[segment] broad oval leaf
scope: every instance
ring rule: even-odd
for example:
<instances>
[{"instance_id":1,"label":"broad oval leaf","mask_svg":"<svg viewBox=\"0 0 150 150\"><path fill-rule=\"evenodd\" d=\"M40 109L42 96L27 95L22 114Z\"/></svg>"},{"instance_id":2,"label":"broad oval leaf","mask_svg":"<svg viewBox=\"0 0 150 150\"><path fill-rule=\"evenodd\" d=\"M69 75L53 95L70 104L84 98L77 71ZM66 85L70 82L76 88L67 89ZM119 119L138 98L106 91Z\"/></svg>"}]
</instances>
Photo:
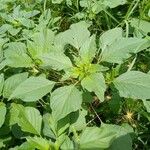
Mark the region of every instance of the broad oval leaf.
<instances>
[{"instance_id":1,"label":"broad oval leaf","mask_svg":"<svg viewBox=\"0 0 150 150\"><path fill-rule=\"evenodd\" d=\"M95 56L96 51L97 49L96 44L96 40L95 42L96 38L94 34L93 36L89 37L81 47L80 52L79 50L79 55L80 55L82 59L86 61L87 60L88 61L92 61Z\"/></svg>"},{"instance_id":2,"label":"broad oval leaf","mask_svg":"<svg viewBox=\"0 0 150 150\"><path fill-rule=\"evenodd\" d=\"M63 118L68 115L68 114L77 110L81 108L82 100L82 95L80 91L73 85L69 85L71 86L67 86L61 87L57 89L53 92L52 92L50 101L50 105L52 110L52 114L55 120L59 120Z\"/></svg>"},{"instance_id":3,"label":"broad oval leaf","mask_svg":"<svg viewBox=\"0 0 150 150\"><path fill-rule=\"evenodd\" d=\"M73 150L74 149L73 140L72 142L68 136L67 135L64 141L61 146L61 149L64 150Z\"/></svg>"},{"instance_id":4,"label":"broad oval leaf","mask_svg":"<svg viewBox=\"0 0 150 150\"><path fill-rule=\"evenodd\" d=\"M51 53L44 54L39 58L42 60L43 64L40 66L45 67L49 67L56 70L61 70L66 69L72 67L72 64L70 60L65 54L56 52L49 52Z\"/></svg>"},{"instance_id":5,"label":"broad oval leaf","mask_svg":"<svg viewBox=\"0 0 150 150\"><path fill-rule=\"evenodd\" d=\"M44 96L51 91L54 85L54 82L46 79L43 77L31 77L29 78L23 82L18 86L17 87L13 92L10 97L9 100L15 98L21 99L22 100L26 102L31 102L36 101L40 99Z\"/></svg>"},{"instance_id":6,"label":"broad oval leaf","mask_svg":"<svg viewBox=\"0 0 150 150\"><path fill-rule=\"evenodd\" d=\"M55 41L55 43L61 44L62 45L69 44L73 46L77 49L79 50L81 47L90 36L90 33L87 28L89 27L89 23L88 25L85 21L81 21L81 22L73 24L70 27L70 29L57 35Z\"/></svg>"},{"instance_id":7,"label":"broad oval leaf","mask_svg":"<svg viewBox=\"0 0 150 150\"><path fill-rule=\"evenodd\" d=\"M6 45L9 47L5 50L5 54L6 60L8 66L17 68L18 67L32 67L33 65L32 59L28 56L26 49L26 45L24 43L18 42L12 42Z\"/></svg>"},{"instance_id":8,"label":"broad oval leaf","mask_svg":"<svg viewBox=\"0 0 150 150\"><path fill-rule=\"evenodd\" d=\"M15 125L18 121L19 117L17 116L19 116L19 112L20 112L18 108L19 105L21 108L21 105L14 103L12 103L9 110L8 114L9 118L9 126Z\"/></svg>"},{"instance_id":9,"label":"broad oval leaf","mask_svg":"<svg viewBox=\"0 0 150 150\"><path fill-rule=\"evenodd\" d=\"M116 28L109 30L103 33L100 37L100 46L102 49L103 50L108 46L112 44L115 40L122 38L122 34L123 34L122 28Z\"/></svg>"},{"instance_id":10,"label":"broad oval leaf","mask_svg":"<svg viewBox=\"0 0 150 150\"><path fill-rule=\"evenodd\" d=\"M104 93L106 89L105 80L102 74L103 73L96 73L94 74L88 75L88 76L84 78L81 82L82 87L86 89L90 92L94 92L96 94L100 101L104 101Z\"/></svg>"},{"instance_id":11,"label":"broad oval leaf","mask_svg":"<svg viewBox=\"0 0 150 150\"><path fill-rule=\"evenodd\" d=\"M128 0L104 0L103 4L111 8L114 8L120 5L124 5L127 1Z\"/></svg>"},{"instance_id":12,"label":"broad oval leaf","mask_svg":"<svg viewBox=\"0 0 150 150\"><path fill-rule=\"evenodd\" d=\"M146 39L134 38L121 38L115 41L110 45L108 46L104 49L103 50L101 55L102 55L101 61L103 61L112 63L116 63L121 64L123 61L131 56L131 53L136 53L144 49L150 45L146 43L150 42Z\"/></svg>"},{"instance_id":13,"label":"broad oval leaf","mask_svg":"<svg viewBox=\"0 0 150 150\"><path fill-rule=\"evenodd\" d=\"M54 40L54 32L48 29L43 29L45 30L41 30L41 31L34 34L32 38L33 42L29 41L28 41L27 45L29 53L31 54L32 58L37 58L38 55L42 55L44 53L49 53L47 52L51 51Z\"/></svg>"},{"instance_id":14,"label":"broad oval leaf","mask_svg":"<svg viewBox=\"0 0 150 150\"><path fill-rule=\"evenodd\" d=\"M150 99L150 75L148 74L143 73L138 71L130 71L128 72L127 72L121 75L117 78L114 80L114 84L115 86L118 90L121 97L131 98L136 99L141 99L145 100L146 99Z\"/></svg>"},{"instance_id":15,"label":"broad oval leaf","mask_svg":"<svg viewBox=\"0 0 150 150\"><path fill-rule=\"evenodd\" d=\"M107 128L107 130L109 130L113 132L116 132L116 138L111 145L108 150L132 150L132 139L130 135L130 133L134 132L133 131L132 127L127 124L127 125L125 124L127 127L116 125L109 125L105 124Z\"/></svg>"},{"instance_id":16,"label":"broad oval leaf","mask_svg":"<svg viewBox=\"0 0 150 150\"><path fill-rule=\"evenodd\" d=\"M126 0L80 0L80 5L81 7L85 7L89 9L87 10L90 10L90 13L92 9L92 13L97 14L101 11L107 9L107 7L114 8L120 5L122 5L126 3L128 1Z\"/></svg>"},{"instance_id":17,"label":"broad oval leaf","mask_svg":"<svg viewBox=\"0 0 150 150\"><path fill-rule=\"evenodd\" d=\"M50 150L50 145L49 141L41 137L34 136L36 137L28 137L26 138L28 143L30 144L30 146L36 149L43 150Z\"/></svg>"},{"instance_id":18,"label":"broad oval leaf","mask_svg":"<svg viewBox=\"0 0 150 150\"><path fill-rule=\"evenodd\" d=\"M86 150L91 149L89 150L100 149L105 149L109 147L114 139L115 139L116 135L116 133L111 131L112 130L108 130L107 127L104 126L99 128L97 127L87 127L83 132L81 135L80 140L80 149L82 150Z\"/></svg>"},{"instance_id":19,"label":"broad oval leaf","mask_svg":"<svg viewBox=\"0 0 150 150\"><path fill-rule=\"evenodd\" d=\"M24 107L19 107L19 111L20 111L18 118L19 116L18 123L22 130L23 131L38 135L42 134L41 133L42 120L42 116L41 116L39 111L36 109L32 107L28 107L22 108Z\"/></svg>"},{"instance_id":20,"label":"broad oval leaf","mask_svg":"<svg viewBox=\"0 0 150 150\"><path fill-rule=\"evenodd\" d=\"M0 102L0 128L1 128L5 120L6 111L6 107L4 103L2 102Z\"/></svg>"},{"instance_id":21,"label":"broad oval leaf","mask_svg":"<svg viewBox=\"0 0 150 150\"><path fill-rule=\"evenodd\" d=\"M34 146L33 148L27 141L23 143L18 147L16 148L18 149L12 149L15 150L35 150Z\"/></svg>"},{"instance_id":22,"label":"broad oval leaf","mask_svg":"<svg viewBox=\"0 0 150 150\"><path fill-rule=\"evenodd\" d=\"M9 97L18 85L20 84L27 79L28 75L28 73L26 72L24 73L16 74L10 77L6 80L5 80L3 92L3 96L6 98L10 98Z\"/></svg>"},{"instance_id":23,"label":"broad oval leaf","mask_svg":"<svg viewBox=\"0 0 150 150\"><path fill-rule=\"evenodd\" d=\"M50 137L52 139L56 139L56 135L57 135L55 131L57 125L53 118L52 119L52 115L48 113L47 113L43 115L43 132L44 136Z\"/></svg>"},{"instance_id":24,"label":"broad oval leaf","mask_svg":"<svg viewBox=\"0 0 150 150\"><path fill-rule=\"evenodd\" d=\"M141 31L147 34L149 31L150 33L150 22L143 20L135 18L132 18L130 22L132 27L133 27L139 30L140 31Z\"/></svg>"}]
</instances>

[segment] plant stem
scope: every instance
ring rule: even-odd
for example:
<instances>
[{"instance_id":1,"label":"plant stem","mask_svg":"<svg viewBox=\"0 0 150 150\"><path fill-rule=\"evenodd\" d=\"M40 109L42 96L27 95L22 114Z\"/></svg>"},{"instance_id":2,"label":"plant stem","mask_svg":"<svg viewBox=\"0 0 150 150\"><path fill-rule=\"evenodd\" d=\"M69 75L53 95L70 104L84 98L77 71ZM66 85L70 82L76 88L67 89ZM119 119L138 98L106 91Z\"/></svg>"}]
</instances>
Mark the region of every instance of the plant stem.
<instances>
[{"instance_id":1,"label":"plant stem","mask_svg":"<svg viewBox=\"0 0 150 150\"><path fill-rule=\"evenodd\" d=\"M126 26L126 38L128 38L129 32L129 25L127 21L128 20L125 20Z\"/></svg>"},{"instance_id":2,"label":"plant stem","mask_svg":"<svg viewBox=\"0 0 150 150\"><path fill-rule=\"evenodd\" d=\"M131 15L135 9L137 7L140 0L134 0L130 6L127 13L125 17L125 20L128 20Z\"/></svg>"},{"instance_id":3,"label":"plant stem","mask_svg":"<svg viewBox=\"0 0 150 150\"><path fill-rule=\"evenodd\" d=\"M43 10L44 8L44 13L46 9L47 0L44 0L44 6Z\"/></svg>"},{"instance_id":4,"label":"plant stem","mask_svg":"<svg viewBox=\"0 0 150 150\"><path fill-rule=\"evenodd\" d=\"M92 104L90 105L93 111L99 120L101 124L102 122L102 120L101 119L93 107Z\"/></svg>"},{"instance_id":5,"label":"plant stem","mask_svg":"<svg viewBox=\"0 0 150 150\"><path fill-rule=\"evenodd\" d=\"M127 71L131 71L131 70L133 67L135 63L137 57L135 57L132 62L129 66L129 67Z\"/></svg>"},{"instance_id":6,"label":"plant stem","mask_svg":"<svg viewBox=\"0 0 150 150\"><path fill-rule=\"evenodd\" d=\"M119 24L120 23L115 17L110 14L112 13L109 13L105 8L104 12L109 16L117 23Z\"/></svg>"},{"instance_id":7,"label":"plant stem","mask_svg":"<svg viewBox=\"0 0 150 150\"><path fill-rule=\"evenodd\" d=\"M76 0L76 6L79 13L79 0Z\"/></svg>"}]
</instances>

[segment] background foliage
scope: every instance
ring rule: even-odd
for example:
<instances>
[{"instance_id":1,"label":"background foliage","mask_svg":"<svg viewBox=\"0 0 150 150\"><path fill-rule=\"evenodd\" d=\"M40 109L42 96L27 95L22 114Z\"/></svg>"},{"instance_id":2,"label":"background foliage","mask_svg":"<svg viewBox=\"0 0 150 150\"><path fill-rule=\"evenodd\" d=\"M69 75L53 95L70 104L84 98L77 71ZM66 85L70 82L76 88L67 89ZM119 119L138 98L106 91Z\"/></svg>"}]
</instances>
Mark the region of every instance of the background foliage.
<instances>
[{"instance_id":1,"label":"background foliage","mask_svg":"<svg viewBox=\"0 0 150 150\"><path fill-rule=\"evenodd\" d=\"M114 150L150 150L150 144L150 59L150 0L35 0L0 0L0 115L0 149L5 150L76 150L97 150L101 149Z\"/></svg>"}]
</instances>

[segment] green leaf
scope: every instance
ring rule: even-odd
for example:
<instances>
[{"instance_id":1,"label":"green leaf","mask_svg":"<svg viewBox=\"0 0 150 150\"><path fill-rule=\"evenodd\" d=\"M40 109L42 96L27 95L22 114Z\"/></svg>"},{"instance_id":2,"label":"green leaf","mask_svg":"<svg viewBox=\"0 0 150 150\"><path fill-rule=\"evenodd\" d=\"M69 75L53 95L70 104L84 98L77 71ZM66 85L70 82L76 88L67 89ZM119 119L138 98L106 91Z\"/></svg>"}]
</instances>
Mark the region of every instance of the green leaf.
<instances>
[{"instance_id":1,"label":"green leaf","mask_svg":"<svg viewBox=\"0 0 150 150\"><path fill-rule=\"evenodd\" d=\"M29 28L33 28L34 26L34 21L26 18L20 18L18 19L19 23L20 23L26 27Z\"/></svg>"},{"instance_id":2,"label":"green leaf","mask_svg":"<svg viewBox=\"0 0 150 150\"><path fill-rule=\"evenodd\" d=\"M43 133L44 135L53 139L56 139L56 132L55 132L57 124L56 123L52 117L52 115L48 113L47 113L43 115L43 123L44 121L43 126Z\"/></svg>"},{"instance_id":3,"label":"green leaf","mask_svg":"<svg viewBox=\"0 0 150 150\"><path fill-rule=\"evenodd\" d=\"M5 50L5 54L6 60L8 66L17 68L20 67L32 67L33 65L32 60L28 55L26 51L26 47L24 43L18 42L13 42L6 45L9 47Z\"/></svg>"},{"instance_id":4,"label":"green leaf","mask_svg":"<svg viewBox=\"0 0 150 150\"><path fill-rule=\"evenodd\" d=\"M74 131L72 130L80 131L84 129L85 129L86 125L86 120L85 116L87 115L87 111L84 109L80 109L80 110L73 112L68 115L62 119L58 121L57 127L57 131L58 135L64 134L63 133L67 130L65 129L69 129L70 132Z\"/></svg>"},{"instance_id":5,"label":"green leaf","mask_svg":"<svg viewBox=\"0 0 150 150\"><path fill-rule=\"evenodd\" d=\"M127 1L128 0L110 0L112 1L108 0L81 0L80 2L80 6L83 7L89 8L88 9L88 10L92 15L92 13L97 14L103 10L107 9L107 7L114 8L120 5L124 5Z\"/></svg>"},{"instance_id":6,"label":"green leaf","mask_svg":"<svg viewBox=\"0 0 150 150\"><path fill-rule=\"evenodd\" d=\"M118 90L121 97L131 98L136 99L141 99L145 100L146 99L150 99L150 75L137 71L130 71L128 72L127 72L119 76L119 77L114 80L114 84L115 86Z\"/></svg>"},{"instance_id":7,"label":"green leaf","mask_svg":"<svg viewBox=\"0 0 150 150\"><path fill-rule=\"evenodd\" d=\"M3 97L8 98L9 98L9 97L18 85L27 79L28 75L28 73L26 72L24 73L16 74L10 77L6 80L5 80L3 92Z\"/></svg>"},{"instance_id":8,"label":"green leaf","mask_svg":"<svg viewBox=\"0 0 150 150\"><path fill-rule=\"evenodd\" d=\"M67 7L68 6L72 6L72 2L73 4L72 0L66 0Z\"/></svg>"},{"instance_id":9,"label":"green leaf","mask_svg":"<svg viewBox=\"0 0 150 150\"><path fill-rule=\"evenodd\" d=\"M148 113L150 113L150 101L146 100L143 100L143 103Z\"/></svg>"},{"instance_id":10,"label":"green leaf","mask_svg":"<svg viewBox=\"0 0 150 150\"><path fill-rule=\"evenodd\" d=\"M104 101L104 93L106 89L105 80L102 74L100 73L96 73L94 74L88 75L88 76L84 78L81 82L82 87L86 89L90 92L94 92L96 94L100 101Z\"/></svg>"},{"instance_id":11,"label":"green leaf","mask_svg":"<svg viewBox=\"0 0 150 150\"><path fill-rule=\"evenodd\" d=\"M139 19L135 18L132 18L131 21L131 26L137 29L141 32L141 31L147 34L149 31L150 33L150 23L144 20Z\"/></svg>"},{"instance_id":12,"label":"green leaf","mask_svg":"<svg viewBox=\"0 0 150 150\"><path fill-rule=\"evenodd\" d=\"M2 94L4 83L4 74L0 74L0 97Z\"/></svg>"},{"instance_id":13,"label":"green leaf","mask_svg":"<svg viewBox=\"0 0 150 150\"><path fill-rule=\"evenodd\" d=\"M103 4L111 8L114 8L120 5L124 5L127 1L128 0L104 0Z\"/></svg>"},{"instance_id":14,"label":"green leaf","mask_svg":"<svg viewBox=\"0 0 150 150\"><path fill-rule=\"evenodd\" d=\"M48 20L49 22L52 16L51 11L50 9L46 9L41 15L39 19L39 22L42 26L44 21L44 25L46 20L46 23Z\"/></svg>"},{"instance_id":15,"label":"green leaf","mask_svg":"<svg viewBox=\"0 0 150 150\"><path fill-rule=\"evenodd\" d=\"M15 98L21 99L22 100L26 102L30 102L39 100L40 99L44 96L51 91L54 85L54 82L46 79L43 77L31 77L29 78L23 82L18 86L17 87L13 92L10 97L9 100Z\"/></svg>"},{"instance_id":16,"label":"green leaf","mask_svg":"<svg viewBox=\"0 0 150 150\"><path fill-rule=\"evenodd\" d=\"M18 123L22 130L22 131L27 132L34 134L40 135L41 131L42 121L42 116L41 116L39 111L36 109L32 107L19 107L21 106L18 107L20 112L19 115Z\"/></svg>"},{"instance_id":17,"label":"green leaf","mask_svg":"<svg viewBox=\"0 0 150 150\"><path fill-rule=\"evenodd\" d=\"M13 36L15 36L20 32L21 28L16 28L18 29L14 28L13 28L12 24L9 29L8 27L8 32Z\"/></svg>"},{"instance_id":18,"label":"green leaf","mask_svg":"<svg viewBox=\"0 0 150 150\"><path fill-rule=\"evenodd\" d=\"M91 16L92 20L94 15L92 14L97 14L103 10L106 9L106 5L103 4L103 1L101 1L93 0L95 1L91 0L81 0L80 2L80 6L83 7L87 8L89 10L87 11L91 11L90 12L89 18L91 15L92 17Z\"/></svg>"},{"instance_id":19,"label":"green leaf","mask_svg":"<svg viewBox=\"0 0 150 150\"><path fill-rule=\"evenodd\" d=\"M109 30L103 33L100 38L100 45L103 51L107 46L109 46L110 45L117 40L121 38L122 38L123 33L122 28L116 28Z\"/></svg>"},{"instance_id":20,"label":"green leaf","mask_svg":"<svg viewBox=\"0 0 150 150\"><path fill-rule=\"evenodd\" d=\"M51 53L44 54L39 58L42 60L43 64L40 66L45 67L49 67L56 70L61 70L66 69L72 67L72 64L70 60L65 54L56 52L49 52Z\"/></svg>"},{"instance_id":21,"label":"green leaf","mask_svg":"<svg viewBox=\"0 0 150 150\"><path fill-rule=\"evenodd\" d=\"M103 49L101 54L102 56L101 61L103 61L113 63L117 63L121 64L123 61L131 56L131 53L136 53L146 48L145 45L145 43L148 47L149 44L147 45L148 40L147 39L131 38L122 38L117 40L116 40L110 45L109 45Z\"/></svg>"},{"instance_id":22,"label":"green leaf","mask_svg":"<svg viewBox=\"0 0 150 150\"><path fill-rule=\"evenodd\" d=\"M95 39L95 35L94 35L90 37L89 37L81 47L80 51L79 52L80 57L81 55L81 59L82 59L85 60L83 59L90 61L92 61L95 56L96 51L97 49Z\"/></svg>"},{"instance_id":23,"label":"green leaf","mask_svg":"<svg viewBox=\"0 0 150 150\"><path fill-rule=\"evenodd\" d=\"M11 26L10 24L3 24L0 28L0 34L3 35L7 32L5 31L9 31L7 30L12 27ZM2 45L5 43L3 38L1 38L0 41L0 48L2 48ZM3 37L3 36L2 35L2 37Z\"/></svg>"},{"instance_id":24,"label":"green leaf","mask_svg":"<svg viewBox=\"0 0 150 150\"><path fill-rule=\"evenodd\" d=\"M0 128L1 128L5 120L6 111L6 107L4 103L2 102L0 102Z\"/></svg>"},{"instance_id":25,"label":"green leaf","mask_svg":"<svg viewBox=\"0 0 150 150\"><path fill-rule=\"evenodd\" d=\"M109 149L110 150L132 150L132 141L131 137L129 133L129 129L131 128L132 130L131 126L128 130L128 128L126 129L125 127L116 125L107 125L107 130L109 130L113 132L116 132L116 138L113 142Z\"/></svg>"},{"instance_id":26,"label":"green leaf","mask_svg":"<svg viewBox=\"0 0 150 150\"><path fill-rule=\"evenodd\" d=\"M68 130L70 126L70 129L73 128L71 126L73 123L77 123L76 122L79 117L79 109L78 111L72 112L68 115L58 121L57 128L57 132L58 136L59 136L65 133L67 129Z\"/></svg>"},{"instance_id":27,"label":"green leaf","mask_svg":"<svg viewBox=\"0 0 150 150\"><path fill-rule=\"evenodd\" d=\"M114 114L118 114L119 110L120 112L121 107L121 103L122 99L119 95L117 90L115 89L116 90L112 90L111 100L108 102L109 108L113 115Z\"/></svg>"},{"instance_id":28,"label":"green leaf","mask_svg":"<svg viewBox=\"0 0 150 150\"><path fill-rule=\"evenodd\" d=\"M0 70L1 70L8 64L7 60L3 60L0 64Z\"/></svg>"},{"instance_id":29,"label":"green leaf","mask_svg":"<svg viewBox=\"0 0 150 150\"><path fill-rule=\"evenodd\" d=\"M11 104L10 109L8 113L9 119L9 124L10 126L15 125L18 121L19 117L17 116L19 116L19 112L20 112L18 108L18 105L20 104L12 103ZM22 107L22 105L19 106Z\"/></svg>"},{"instance_id":30,"label":"green leaf","mask_svg":"<svg viewBox=\"0 0 150 150\"><path fill-rule=\"evenodd\" d=\"M41 150L50 150L50 142L49 144L48 140L44 139L45 138L34 136L36 137L28 137L26 138L28 143L34 148Z\"/></svg>"},{"instance_id":31,"label":"green leaf","mask_svg":"<svg viewBox=\"0 0 150 150\"><path fill-rule=\"evenodd\" d=\"M23 16L26 18L30 18L35 16L41 12L37 10L33 10L32 11L28 11L28 12L25 11L23 12Z\"/></svg>"},{"instance_id":32,"label":"green leaf","mask_svg":"<svg viewBox=\"0 0 150 150\"><path fill-rule=\"evenodd\" d=\"M27 141L25 142L18 147L17 150L35 150L34 146L33 148Z\"/></svg>"},{"instance_id":33,"label":"green leaf","mask_svg":"<svg viewBox=\"0 0 150 150\"><path fill-rule=\"evenodd\" d=\"M89 27L89 24L85 23L87 22L81 21L81 22L73 24L70 27L70 29L57 35L56 37L56 41L54 42L59 43L62 45L64 45L69 44L73 46L77 49L79 50L84 43L89 39L90 35L90 33L87 28Z\"/></svg>"},{"instance_id":34,"label":"green leaf","mask_svg":"<svg viewBox=\"0 0 150 150\"><path fill-rule=\"evenodd\" d=\"M91 3L93 1L89 0L80 0L80 6L83 7L88 7Z\"/></svg>"},{"instance_id":35,"label":"green leaf","mask_svg":"<svg viewBox=\"0 0 150 150\"><path fill-rule=\"evenodd\" d=\"M85 116L87 115L87 111L83 109L84 110L80 110L79 113L79 115L75 123L74 123L70 125L74 127L72 128L75 128L76 132L77 131L83 130L86 126L86 121Z\"/></svg>"},{"instance_id":36,"label":"green leaf","mask_svg":"<svg viewBox=\"0 0 150 150\"><path fill-rule=\"evenodd\" d=\"M68 136L66 136L65 141L62 143L61 148L63 150L73 150L74 149L73 140L72 142Z\"/></svg>"},{"instance_id":37,"label":"green leaf","mask_svg":"<svg viewBox=\"0 0 150 150\"><path fill-rule=\"evenodd\" d=\"M52 114L55 120L60 120L60 119L65 117L66 116L70 113L76 111L81 108L82 99L82 95L80 91L73 85L69 85L71 86L67 86L61 87L57 89L53 92L52 92L50 100L50 105L52 110Z\"/></svg>"},{"instance_id":38,"label":"green leaf","mask_svg":"<svg viewBox=\"0 0 150 150\"><path fill-rule=\"evenodd\" d=\"M90 149L88 150L101 149L105 149L109 147L114 139L116 135L116 133L111 131L107 129L107 126L103 126L99 128L97 127L87 127L82 133L80 139L80 148L81 150L85 150Z\"/></svg>"},{"instance_id":39,"label":"green leaf","mask_svg":"<svg viewBox=\"0 0 150 150\"><path fill-rule=\"evenodd\" d=\"M40 56L45 53L47 53L52 50L53 46L52 46L54 42L54 32L48 29L45 29L41 30L41 31L34 34L32 38L33 41L28 41L27 45L29 53L31 54L32 58L36 59L36 57L37 59L39 55Z\"/></svg>"}]
</instances>

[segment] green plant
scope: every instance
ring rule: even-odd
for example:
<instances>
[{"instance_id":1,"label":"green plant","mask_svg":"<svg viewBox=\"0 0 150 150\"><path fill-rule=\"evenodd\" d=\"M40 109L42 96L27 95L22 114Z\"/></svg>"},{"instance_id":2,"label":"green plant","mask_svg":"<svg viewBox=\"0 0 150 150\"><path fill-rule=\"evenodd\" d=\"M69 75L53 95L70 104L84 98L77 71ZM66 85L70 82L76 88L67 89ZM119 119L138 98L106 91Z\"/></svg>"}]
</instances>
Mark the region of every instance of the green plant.
<instances>
[{"instance_id":1,"label":"green plant","mask_svg":"<svg viewBox=\"0 0 150 150\"><path fill-rule=\"evenodd\" d=\"M80 150L106 149L113 150L150 149L150 140L148 136L150 116L150 72L149 63L150 55L149 50L150 46L149 29L150 23L146 20L139 19L146 11L133 12L138 7L143 6L143 2L136 1L132 2L124 0L111 1L105 0L101 1L95 0L67 1L51 1L47 0L34 2L28 1L23 2L15 0L14 4L10 1L2 1L5 5L0 11L1 20L0 35L0 114L0 148L5 150L33 150L37 149L42 150L56 150L60 149L65 150ZM121 20L116 12L121 6L127 6L126 13L122 11ZM66 20L64 20L65 9L72 15L65 14ZM16 6L19 2L21 6ZM131 14L135 14L134 18ZM101 24L97 22L101 20ZM68 27L63 27L67 24Z\"/></svg>"}]
</instances>

